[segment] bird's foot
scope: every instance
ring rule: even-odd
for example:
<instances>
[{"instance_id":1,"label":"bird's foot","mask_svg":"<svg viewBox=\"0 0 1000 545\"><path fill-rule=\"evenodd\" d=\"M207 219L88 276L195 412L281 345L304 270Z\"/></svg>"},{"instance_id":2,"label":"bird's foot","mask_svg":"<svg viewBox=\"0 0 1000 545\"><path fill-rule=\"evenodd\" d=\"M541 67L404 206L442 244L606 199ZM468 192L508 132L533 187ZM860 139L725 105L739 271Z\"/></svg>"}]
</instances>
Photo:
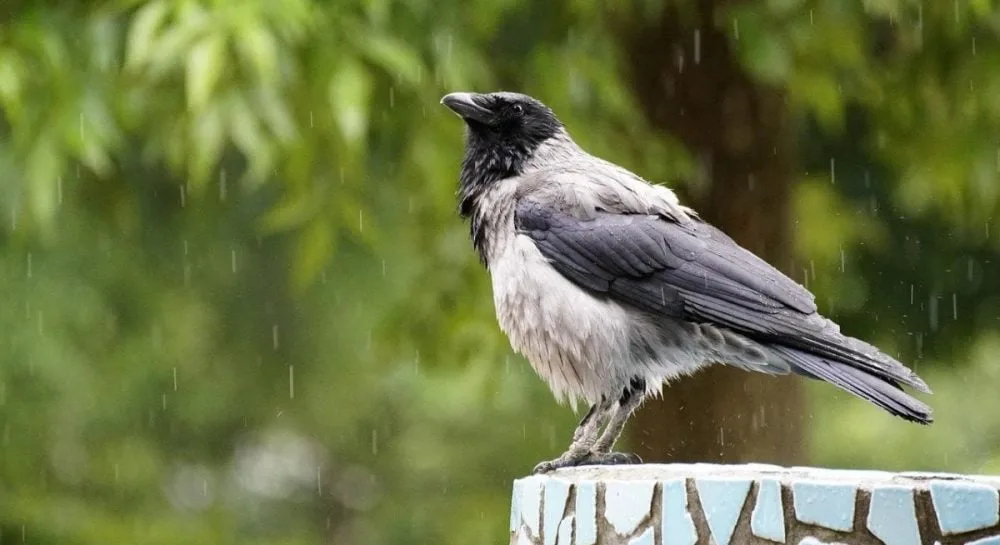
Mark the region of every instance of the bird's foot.
<instances>
[{"instance_id":1,"label":"bird's foot","mask_svg":"<svg viewBox=\"0 0 1000 545\"><path fill-rule=\"evenodd\" d=\"M535 466L532 473L537 474L548 473L562 468L592 465L634 465L643 463L640 457L633 453L619 452L601 453L589 451L568 451L555 460L543 462Z\"/></svg>"},{"instance_id":2,"label":"bird's foot","mask_svg":"<svg viewBox=\"0 0 1000 545\"><path fill-rule=\"evenodd\" d=\"M610 452L606 453L599 453L593 454L591 458L581 465L638 465L643 463L642 459L635 453L623 452Z\"/></svg>"}]
</instances>

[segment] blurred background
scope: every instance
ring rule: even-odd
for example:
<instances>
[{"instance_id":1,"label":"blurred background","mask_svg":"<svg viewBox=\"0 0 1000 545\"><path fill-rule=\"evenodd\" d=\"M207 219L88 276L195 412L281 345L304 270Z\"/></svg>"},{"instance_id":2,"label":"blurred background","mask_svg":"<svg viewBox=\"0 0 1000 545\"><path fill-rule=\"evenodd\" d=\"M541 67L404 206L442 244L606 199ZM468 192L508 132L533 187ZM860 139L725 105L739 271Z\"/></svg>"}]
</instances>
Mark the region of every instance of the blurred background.
<instances>
[{"instance_id":1,"label":"blurred background","mask_svg":"<svg viewBox=\"0 0 1000 545\"><path fill-rule=\"evenodd\" d=\"M0 544L452 544L505 542L511 481L565 448L578 415L557 404L523 359L512 354L495 321L488 277L476 260L455 203L464 126L437 102L446 91L507 89L530 93L552 106L584 148L676 189L707 218L814 291L823 313L917 369L934 390L935 425L920 428L826 385L719 368L679 382L632 420L626 441L648 461L768 462L898 470L1000 473L1000 7L996 1L826 0L629 0L624 2L483 0L147 0L4 0L0 6Z\"/></svg>"}]
</instances>

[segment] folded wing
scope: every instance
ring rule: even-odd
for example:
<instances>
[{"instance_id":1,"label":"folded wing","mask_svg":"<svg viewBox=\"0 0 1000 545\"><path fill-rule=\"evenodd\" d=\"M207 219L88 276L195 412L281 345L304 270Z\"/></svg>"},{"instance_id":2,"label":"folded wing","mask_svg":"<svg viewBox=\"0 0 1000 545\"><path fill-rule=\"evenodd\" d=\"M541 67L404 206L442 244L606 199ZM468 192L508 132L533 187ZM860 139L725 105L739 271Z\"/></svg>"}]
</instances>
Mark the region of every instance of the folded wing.
<instances>
[{"instance_id":1,"label":"folded wing","mask_svg":"<svg viewBox=\"0 0 1000 545\"><path fill-rule=\"evenodd\" d=\"M521 198L516 209L516 227L520 233L529 237L559 273L586 290L652 314L721 326L772 347L800 374L828 381L907 419L930 422L930 409L898 390L901 383L929 393L926 384L909 369L867 343L842 335L836 325L818 314L813 294L708 224L696 219L680 223L660 216L595 212L582 219L531 197Z\"/></svg>"}]
</instances>

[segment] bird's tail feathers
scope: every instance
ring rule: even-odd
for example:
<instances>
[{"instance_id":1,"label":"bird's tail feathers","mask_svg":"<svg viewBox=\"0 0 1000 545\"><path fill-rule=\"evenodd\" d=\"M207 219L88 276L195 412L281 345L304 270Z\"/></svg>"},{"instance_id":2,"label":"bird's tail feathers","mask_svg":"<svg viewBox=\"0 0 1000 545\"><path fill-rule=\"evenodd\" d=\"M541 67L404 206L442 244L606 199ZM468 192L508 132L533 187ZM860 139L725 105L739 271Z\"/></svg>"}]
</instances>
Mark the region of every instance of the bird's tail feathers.
<instances>
[{"instance_id":1,"label":"bird's tail feathers","mask_svg":"<svg viewBox=\"0 0 1000 545\"><path fill-rule=\"evenodd\" d=\"M776 342L780 344L827 361L832 364L837 363L854 368L865 374L872 375L890 383L897 383L909 386L923 393L932 393L927 384L909 368L890 356L864 341L841 334L836 324L827 320L829 326L826 331L804 335L795 339L784 339Z\"/></svg>"},{"instance_id":2,"label":"bird's tail feathers","mask_svg":"<svg viewBox=\"0 0 1000 545\"><path fill-rule=\"evenodd\" d=\"M782 355L797 373L833 384L850 393L875 404L894 415L910 421L925 424L933 422L932 411L930 407L905 393L896 381L872 374L851 365L786 346L771 347Z\"/></svg>"}]
</instances>

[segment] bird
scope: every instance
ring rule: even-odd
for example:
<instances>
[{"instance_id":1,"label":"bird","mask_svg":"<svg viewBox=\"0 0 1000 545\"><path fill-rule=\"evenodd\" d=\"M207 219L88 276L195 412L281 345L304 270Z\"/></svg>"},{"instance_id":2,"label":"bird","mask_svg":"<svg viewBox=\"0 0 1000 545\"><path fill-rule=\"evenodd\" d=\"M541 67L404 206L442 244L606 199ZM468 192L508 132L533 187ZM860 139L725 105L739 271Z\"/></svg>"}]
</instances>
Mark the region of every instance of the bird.
<instances>
[{"instance_id":1,"label":"bird","mask_svg":"<svg viewBox=\"0 0 1000 545\"><path fill-rule=\"evenodd\" d=\"M613 451L630 416L648 397L662 395L662 387L708 366L721 365L772 375L794 374L830 383L907 421L932 424L932 408L903 391L902 385L930 394L930 387L912 370L870 344L842 333L837 324L819 313L812 293L703 219L664 185L651 183L626 168L585 152L551 109L533 96L506 91L484 93L455 92L445 95L440 102L464 121L465 137L457 191L458 213L468 223L472 247L490 276L496 320L515 352L524 356L560 404L585 402L590 407L575 429L568 449L556 458L535 465L534 474L583 465L642 464L635 453Z\"/></svg>"}]
</instances>

